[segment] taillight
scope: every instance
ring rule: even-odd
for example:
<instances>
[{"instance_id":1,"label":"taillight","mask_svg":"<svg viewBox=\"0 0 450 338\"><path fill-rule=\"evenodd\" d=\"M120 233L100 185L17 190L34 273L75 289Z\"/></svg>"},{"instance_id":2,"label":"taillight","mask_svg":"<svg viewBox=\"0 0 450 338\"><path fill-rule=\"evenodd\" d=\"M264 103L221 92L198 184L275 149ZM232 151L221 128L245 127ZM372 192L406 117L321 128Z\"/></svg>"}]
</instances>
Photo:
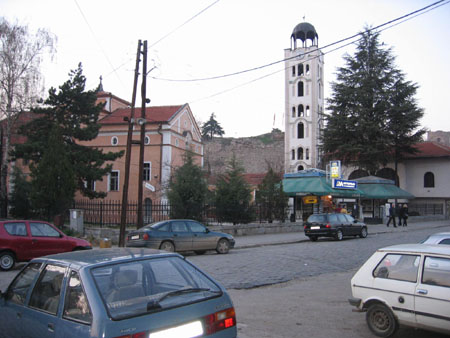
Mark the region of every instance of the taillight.
<instances>
[{"instance_id":1,"label":"taillight","mask_svg":"<svg viewBox=\"0 0 450 338\"><path fill-rule=\"evenodd\" d=\"M331 225L330 224L326 224L325 227L327 228L331 228Z\"/></svg>"},{"instance_id":2,"label":"taillight","mask_svg":"<svg viewBox=\"0 0 450 338\"><path fill-rule=\"evenodd\" d=\"M236 326L236 319L235 312L234 308L230 308L225 310L214 313L204 317L205 325L205 334L210 335L223 330Z\"/></svg>"},{"instance_id":3,"label":"taillight","mask_svg":"<svg viewBox=\"0 0 450 338\"><path fill-rule=\"evenodd\" d=\"M305 224L304 229L307 229L308 226L306 225Z\"/></svg>"},{"instance_id":4,"label":"taillight","mask_svg":"<svg viewBox=\"0 0 450 338\"><path fill-rule=\"evenodd\" d=\"M143 238L144 240L148 240L149 239L149 235L146 233L144 233Z\"/></svg>"}]
</instances>

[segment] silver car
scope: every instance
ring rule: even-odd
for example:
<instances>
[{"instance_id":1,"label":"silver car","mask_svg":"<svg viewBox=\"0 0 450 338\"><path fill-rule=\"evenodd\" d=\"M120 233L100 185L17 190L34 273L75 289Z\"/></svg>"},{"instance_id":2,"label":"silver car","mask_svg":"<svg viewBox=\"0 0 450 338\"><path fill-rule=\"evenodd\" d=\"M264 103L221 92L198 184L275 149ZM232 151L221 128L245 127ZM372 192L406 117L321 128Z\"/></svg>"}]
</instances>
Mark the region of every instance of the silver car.
<instances>
[{"instance_id":1,"label":"silver car","mask_svg":"<svg viewBox=\"0 0 450 338\"><path fill-rule=\"evenodd\" d=\"M429 236L427 238L420 242L422 244L443 244L450 245L450 232L442 232L440 233L436 233Z\"/></svg>"}]
</instances>

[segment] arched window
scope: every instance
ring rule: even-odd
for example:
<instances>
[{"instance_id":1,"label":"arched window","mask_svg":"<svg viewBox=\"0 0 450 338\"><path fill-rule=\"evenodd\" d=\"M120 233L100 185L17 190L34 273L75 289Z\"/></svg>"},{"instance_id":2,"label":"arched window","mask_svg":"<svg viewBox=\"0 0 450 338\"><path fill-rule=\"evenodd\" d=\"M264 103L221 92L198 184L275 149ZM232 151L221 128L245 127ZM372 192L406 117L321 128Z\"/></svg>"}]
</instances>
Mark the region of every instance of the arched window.
<instances>
[{"instance_id":1,"label":"arched window","mask_svg":"<svg viewBox=\"0 0 450 338\"><path fill-rule=\"evenodd\" d=\"M298 117L303 117L304 115L304 107L301 103L298 107Z\"/></svg>"},{"instance_id":2,"label":"arched window","mask_svg":"<svg viewBox=\"0 0 450 338\"><path fill-rule=\"evenodd\" d=\"M292 108L292 117L295 118L296 113L296 109L294 105Z\"/></svg>"},{"instance_id":3,"label":"arched window","mask_svg":"<svg viewBox=\"0 0 450 338\"><path fill-rule=\"evenodd\" d=\"M305 169L304 168L301 164L299 167L298 165L297 171L301 171Z\"/></svg>"},{"instance_id":4,"label":"arched window","mask_svg":"<svg viewBox=\"0 0 450 338\"><path fill-rule=\"evenodd\" d=\"M297 138L299 139L303 139L304 137L304 125L301 121L299 124L298 122L297 129Z\"/></svg>"},{"instance_id":5,"label":"arched window","mask_svg":"<svg viewBox=\"0 0 450 338\"><path fill-rule=\"evenodd\" d=\"M292 149L291 154L291 159L294 160L295 160L295 151L296 150Z\"/></svg>"},{"instance_id":6,"label":"arched window","mask_svg":"<svg viewBox=\"0 0 450 338\"><path fill-rule=\"evenodd\" d=\"M297 94L299 97L303 97L304 95L304 85L303 81L299 81L297 85Z\"/></svg>"},{"instance_id":7,"label":"arched window","mask_svg":"<svg viewBox=\"0 0 450 338\"><path fill-rule=\"evenodd\" d=\"M304 74L304 69L303 64L298 64L298 76L303 76Z\"/></svg>"},{"instance_id":8,"label":"arched window","mask_svg":"<svg viewBox=\"0 0 450 338\"><path fill-rule=\"evenodd\" d=\"M431 172L426 172L424 176L424 187L427 188L433 188L435 187L435 183L434 174Z\"/></svg>"},{"instance_id":9,"label":"arched window","mask_svg":"<svg viewBox=\"0 0 450 338\"><path fill-rule=\"evenodd\" d=\"M307 161L308 159L309 161L309 148L307 148L306 151L305 156Z\"/></svg>"},{"instance_id":10,"label":"arched window","mask_svg":"<svg viewBox=\"0 0 450 338\"><path fill-rule=\"evenodd\" d=\"M309 75L310 73L310 69L309 64L306 64L306 75Z\"/></svg>"},{"instance_id":11,"label":"arched window","mask_svg":"<svg viewBox=\"0 0 450 338\"><path fill-rule=\"evenodd\" d=\"M299 160L303 160L303 148L299 147L297 150L297 159Z\"/></svg>"},{"instance_id":12,"label":"arched window","mask_svg":"<svg viewBox=\"0 0 450 338\"><path fill-rule=\"evenodd\" d=\"M306 107L306 116L309 117L310 115L310 108L308 104Z\"/></svg>"},{"instance_id":13,"label":"arched window","mask_svg":"<svg viewBox=\"0 0 450 338\"><path fill-rule=\"evenodd\" d=\"M295 66L292 66L292 75L294 78L295 74Z\"/></svg>"}]
</instances>

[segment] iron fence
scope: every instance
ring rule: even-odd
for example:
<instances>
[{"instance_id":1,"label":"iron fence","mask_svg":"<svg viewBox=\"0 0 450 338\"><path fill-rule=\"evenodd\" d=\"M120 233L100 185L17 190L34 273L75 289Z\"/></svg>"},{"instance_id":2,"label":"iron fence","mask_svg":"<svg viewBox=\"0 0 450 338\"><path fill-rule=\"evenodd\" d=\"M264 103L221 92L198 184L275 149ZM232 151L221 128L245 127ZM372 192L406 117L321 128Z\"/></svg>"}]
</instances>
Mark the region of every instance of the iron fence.
<instances>
[{"instance_id":1,"label":"iron fence","mask_svg":"<svg viewBox=\"0 0 450 338\"><path fill-rule=\"evenodd\" d=\"M443 215L444 213L444 206L441 202L441 204L437 203L433 204L421 203L422 204L416 203L410 203L408 207L409 214L416 213L420 216L435 215Z\"/></svg>"}]
</instances>

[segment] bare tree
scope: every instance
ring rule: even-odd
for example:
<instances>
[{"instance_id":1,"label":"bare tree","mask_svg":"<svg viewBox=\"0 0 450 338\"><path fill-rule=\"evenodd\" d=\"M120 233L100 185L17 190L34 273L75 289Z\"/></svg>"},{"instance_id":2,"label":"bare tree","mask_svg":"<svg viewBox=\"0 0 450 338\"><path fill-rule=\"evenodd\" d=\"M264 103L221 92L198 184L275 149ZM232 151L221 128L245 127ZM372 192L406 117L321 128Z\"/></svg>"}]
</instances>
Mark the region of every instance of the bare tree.
<instances>
[{"instance_id":1,"label":"bare tree","mask_svg":"<svg viewBox=\"0 0 450 338\"><path fill-rule=\"evenodd\" d=\"M7 208L8 192L7 181L9 166L9 153L11 145L11 137L21 113L29 109L44 92L43 83L40 68L44 55L53 56L55 52L56 37L46 30L40 29L34 34L29 33L28 26L22 26L17 23L11 24L4 18L0 16L0 105L1 133L0 184L0 217L7 217Z\"/></svg>"}]
</instances>

